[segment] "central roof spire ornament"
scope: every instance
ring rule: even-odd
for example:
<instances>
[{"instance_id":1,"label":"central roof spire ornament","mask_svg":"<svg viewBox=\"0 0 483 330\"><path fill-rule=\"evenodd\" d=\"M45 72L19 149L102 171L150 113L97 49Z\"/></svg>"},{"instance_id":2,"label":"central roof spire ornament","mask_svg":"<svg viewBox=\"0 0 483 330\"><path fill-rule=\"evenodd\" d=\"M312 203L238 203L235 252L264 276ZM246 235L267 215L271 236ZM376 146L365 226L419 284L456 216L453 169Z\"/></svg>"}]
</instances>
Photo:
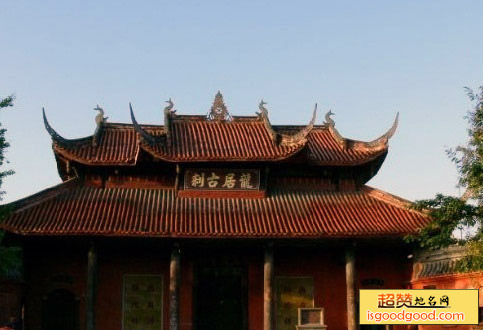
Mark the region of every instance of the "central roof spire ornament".
<instances>
[{"instance_id":1,"label":"central roof spire ornament","mask_svg":"<svg viewBox=\"0 0 483 330\"><path fill-rule=\"evenodd\" d=\"M208 112L207 118L208 120L219 121L231 121L232 119L231 115L230 115L226 106L224 103L223 97L220 91L218 91L216 95L212 106L209 113Z\"/></svg>"}]
</instances>

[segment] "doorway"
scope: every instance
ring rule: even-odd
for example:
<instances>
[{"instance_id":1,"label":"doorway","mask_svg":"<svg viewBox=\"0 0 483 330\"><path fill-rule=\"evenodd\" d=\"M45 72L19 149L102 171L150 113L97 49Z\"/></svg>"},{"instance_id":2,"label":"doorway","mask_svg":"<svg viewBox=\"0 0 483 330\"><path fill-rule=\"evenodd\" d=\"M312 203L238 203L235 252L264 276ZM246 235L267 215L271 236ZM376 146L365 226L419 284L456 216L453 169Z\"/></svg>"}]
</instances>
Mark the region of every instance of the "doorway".
<instances>
[{"instance_id":1,"label":"doorway","mask_svg":"<svg viewBox=\"0 0 483 330\"><path fill-rule=\"evenodd\" d=\"M62 289L52 291L43 301L42 308L42 330L79 330L79 305L78 300L72 292Z\"/></svg>"},{"instance_id":2,"label":"doorway","mask_svg":"<svg viewBox=\"0 0 483 330\"><path fill-rule=\"evenodd\" d=\"M237 261L232 261L225 259L213 259L200 261L195 268L194 303L194 308L195 330L224 330L228 329L237 330L248 330L248 308L247 297L248 299L246 268Z\"/></svg>"}]
</instances>

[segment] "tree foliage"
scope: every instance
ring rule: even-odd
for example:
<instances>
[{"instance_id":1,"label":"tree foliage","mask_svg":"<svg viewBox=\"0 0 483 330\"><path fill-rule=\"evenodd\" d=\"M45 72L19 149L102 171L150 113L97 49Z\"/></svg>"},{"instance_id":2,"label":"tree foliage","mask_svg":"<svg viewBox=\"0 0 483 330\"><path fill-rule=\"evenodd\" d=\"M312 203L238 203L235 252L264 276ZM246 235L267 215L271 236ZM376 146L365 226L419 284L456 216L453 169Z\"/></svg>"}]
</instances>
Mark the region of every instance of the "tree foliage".
<instances>
[{"instance_id":1,"label":"tree foliage","mask_svg":"<svg viewBox=\"0 0 483 330\"><path fill-rule=\"evenodd\" d=\"M433 199L421 200L415 202L413 208L421 211L428 212L432 220L426 227L422 228L418 235L407 237L408 241L417 242L421 248L436 249L446 247L453 244L463 244L469 239L466 237L456 237L454 234L456 229L474 227L481 223L481 211L479 207L471 204L460 198L438 194Z\"/></svg>"},{"instance_id":2,"label":"tree foliage","mask_svg":"<svg viewBox=\"0 0 483 330\"><path fill-rule=\"evenodd\" d=\"M1 244L6 233L0 231L0 276L7 275L12 272L17 272L20 265L20 249L16 247L7 247ZM10 146L6 139L6 129L0 125L0 187L2 186L4 178L14 173L12 170L4 169L6 161L5 155L6 149ZM0 110L13 106L14 96L9 96L3 99L0 99ZM9 212L8 208L4 206L5 207L0 208L0 222L7 216ZM2 196L5 192L0 190L0 200L2 200Z\"/></svg>"},{"instance_id":3,"label":"tree foliage","mask_svg":"<svg viewBox=\"0 0 483 330\"><path fill-rule=\"evenodd\" d=\"M483 85L476 92L468 88L464 88L470 100L473 104L473 108L466 115L469 124L468 133L469 138L467 144L447 151L448 156L456 165L459 176L458 186L466 192L460 197L447 196L440 194L431 199L417 201L413 206L417 210L426 212L433 220L417 234L406 237L407 241L415 243L421 248L432 249L443 248L453 244L467 245L467 256L458 262L458 266L461 271L478 270L483 269ZM472 234L459 238L454 235L456 229L469 229Z\"/></svg>"},{"instance_id":4,"label":"tree foliage","mask_svg":"<svg viewBox=\"0 0 483 330\"><path fill-rule=\"evenodd\" d=\"M0 172L0 187L2 186L4 177L14 174L12 170L3 170L5 161L5 152L9 145L6 139L6 129L0 125L0 168L2 169ZM9 96L3 99L0 99L0 110L4 108L11 107L13 106L14 96ZM4 194L5 192L1 190L0 194Z\"/></svg>"}]
</instances>

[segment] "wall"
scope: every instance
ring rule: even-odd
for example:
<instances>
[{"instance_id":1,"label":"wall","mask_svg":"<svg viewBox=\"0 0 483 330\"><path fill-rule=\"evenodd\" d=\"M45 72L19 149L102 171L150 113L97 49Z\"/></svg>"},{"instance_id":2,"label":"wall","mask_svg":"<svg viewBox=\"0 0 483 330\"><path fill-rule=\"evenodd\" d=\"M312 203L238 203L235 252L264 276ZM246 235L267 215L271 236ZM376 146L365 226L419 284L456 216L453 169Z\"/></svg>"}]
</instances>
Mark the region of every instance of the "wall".
<instances>
[{"instance_id":1,"label":"wall","mask_svg":"<svg viewBox=\"0 0 483 330\"><path fill-rule=\"evenodd\" d=\"M99 271L97 291L98 292L97 299L96 325L97 329L122 329L123 305L123 283L124 275L163 275L163 329L169 329L168 299L169 281L169 263L171 250L169 246L142 244L138 246L130 244L125 244L121 241L114 245L104 242L98 249L98 263Z\"/></svg>"},{"instance_id":2,"label":"wall","mask_svg":"<svg viewBox=\"0 0 483 330\"><path fill-rule=\"evenodd\" d=\"M97 329L108 330L122 330L122 295L124 274L162 274L164 281L164 307L163 322L165 330L169 329L168 303L170 242L164 240L142 239L133 240L105 239L98 242L98 261L99 265L97 307L96 316ZM85 299L87 250L88 242L80 240L55 240L47 243L43 241L28 248L26 267L27 271L26 306L27 330L40 330L42 298L56 288L65 288L71 291L79 298L80 308L80 329L85 329ZM299 247L281 246L275 247L275 276L305 276L314 278L314 302L316 307L325 307L325 323L332 329L346 329L346 296L344 246L340 241L324 244L315 241L309 246L305 243ZM266 243L249 241L239 242L232 241L228 244L203 241L190 241L181 247L180 330L193 330L193 314L192 289L195 278L194 266L201 256L210 255L216 258L220 253L238 258L246 265L248 292L248 326L250 330L263 330L263 247ZM409 278L408 265L405 252L393 248L381 249L381 245L373 246L358 246L356 252L356 267L358 275L358 287L364 287L362 280L378 278L384 280L384 288L404 288Z\"/></svg>"},{"instance_id":3,"label":"wall","mask_svg":"<svg viewBox=\"0 0 483 330\"><path fill-rule=\"evenodd\" d=\"M42 303L49 293L57 289L65 289L74 293L79 302L80 312L80 329L85 329L84 314L85 316L85 302L87 250L87 245L84 247L72 244L72 242L48 239L44 240L31 242L25 246L24 250L25 266L25 325L27 330L41 330L41 321Z\"/></svg>"},{"instance_id":4,"label":"wall","mask_svg":"<svg viewBox=\"0 0 483 330\"><path fill-rule=\"evenodd\" d=\"M17 320L21 320L21 313L23 284L22 282L13 280L0 280L0 327L9 323L12 317Z\"/></svg>"},{"instance_id":5,"label":"wall","mask_svg":"<svg viewBox=\"0 0 483 330\"><path fill-rule=\"evenodd\" d=\"M408 288L412 264L408 257L408 251L401 247L381 244L378 246L366 246L357 250L356 261L356 266L358 279L357 284L357 289L397 289ZM393 330L400 330L407 329L407 325L394 325Z\"/></svg>"},{"instance_id":6,"label":"wall","mask_svg":"<svg viewBox=\"0 0 483 330\"><path fill-rule=\"evenodd\" d=\"M452 274L419 279L411 282L411 287L414 289L424 289L425 286L434 286L438 289L479 289L479 306L483 308L483 272L475 272L477 273L456 274ZM455 330L470 330L475 328L471 325L460 325L456 326L445 326ZM441 326L421 326L417 329L424 330L441 329Z\"/></svg>"}]
</instances>

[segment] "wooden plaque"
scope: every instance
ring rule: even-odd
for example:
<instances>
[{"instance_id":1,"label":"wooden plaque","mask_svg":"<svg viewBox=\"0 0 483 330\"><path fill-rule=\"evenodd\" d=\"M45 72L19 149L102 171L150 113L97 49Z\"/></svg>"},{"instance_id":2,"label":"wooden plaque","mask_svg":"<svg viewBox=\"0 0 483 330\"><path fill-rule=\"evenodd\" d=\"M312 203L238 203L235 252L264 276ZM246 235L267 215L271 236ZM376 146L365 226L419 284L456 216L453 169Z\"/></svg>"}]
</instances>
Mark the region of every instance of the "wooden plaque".
<instances>
[{"instance_id":1,"label":"wooden plaque","mask_svg":"<svg viewBox=\"0 0 483 330\"><path fill-rule=\"evenodd\" d=\"M184 176L184 190L210 190L214 191L219 190L227 191L260 190L260 169L186 169Z\"/></svg>"}]
</instances>

